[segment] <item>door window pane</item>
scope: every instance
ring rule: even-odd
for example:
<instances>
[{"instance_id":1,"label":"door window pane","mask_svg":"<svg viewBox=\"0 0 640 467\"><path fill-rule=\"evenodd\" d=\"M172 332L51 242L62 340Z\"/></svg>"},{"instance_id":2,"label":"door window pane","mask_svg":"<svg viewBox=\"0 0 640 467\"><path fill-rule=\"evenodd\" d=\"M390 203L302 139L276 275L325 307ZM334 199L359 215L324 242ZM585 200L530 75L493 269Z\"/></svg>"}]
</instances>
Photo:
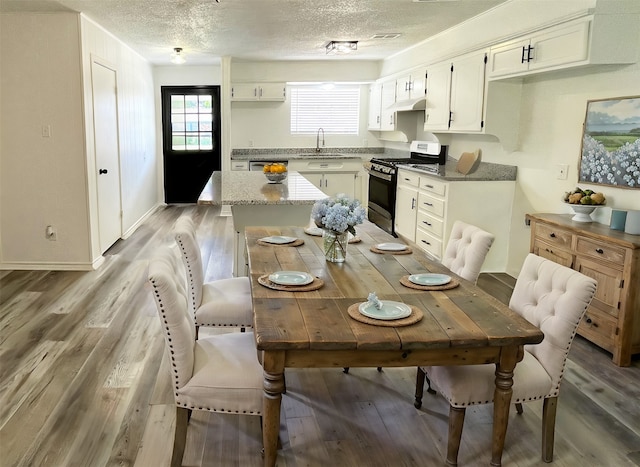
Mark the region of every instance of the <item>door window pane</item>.
<instances>
[{"instance_id":1,"label":"door window pane","mask_svg":"<svg viewBox=\"0 0 640 467\"><path fill-rule=\"evenodd\" d=\"M171 115L172 149L180 151L205 150L211 150L213 147L213 99L211 95L171 95Z\"/></svg>"},{"instance_id":2,"label":"door window pane","mask_svg":"<svg viewBox=\"0 0 640 467\"><path fill-rule=\"evenodd\" d=\"M185 150L185 138L184 134L178 134L174 133L172 136L172 149L175 150Z\"/></svg>"},{"instance_id":3,"label":"door window pane","mask_svg":"<svg viewBox=\"0 0 640 467\"><path fill-rule=\"evenodd\" d=\"M185 97L184 95L185 103L185 112L188 113L198 113L198 96L196 95L186 95Z\"/></svg>"}]
</instances>

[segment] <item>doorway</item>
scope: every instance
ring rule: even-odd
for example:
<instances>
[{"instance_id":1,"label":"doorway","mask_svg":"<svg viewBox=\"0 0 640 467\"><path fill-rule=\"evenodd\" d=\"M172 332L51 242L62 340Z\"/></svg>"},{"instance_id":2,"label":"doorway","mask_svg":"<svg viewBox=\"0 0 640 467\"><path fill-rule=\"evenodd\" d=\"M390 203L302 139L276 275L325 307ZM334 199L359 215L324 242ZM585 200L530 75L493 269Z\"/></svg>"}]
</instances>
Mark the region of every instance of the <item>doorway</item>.
<instances>
[{"instance_id":1,"label":"doorway","mask_svg":"<svg viewBox=\"0 0 640 467\"><path fill-rule=\"evenodd\" d=\"M98 215L99 245L102 254L122 236L121 197L119 155L118 119L117 102L117 85L115 69L93 59L91 63L92 69L93 119L94 126L96 175Z\"/></svg>"},{"instance_id":2,"label":"doorway","mask_svg":"<svg viewBox=\"0 0 640 467\"><path fill-rule=\"evenodd\" d=\"M162 104L162 122L165 202L169 204L182 203L195 203L213 172L221 169L220 120L220 86L161 86Z\"/></svg>"}]
</instances>

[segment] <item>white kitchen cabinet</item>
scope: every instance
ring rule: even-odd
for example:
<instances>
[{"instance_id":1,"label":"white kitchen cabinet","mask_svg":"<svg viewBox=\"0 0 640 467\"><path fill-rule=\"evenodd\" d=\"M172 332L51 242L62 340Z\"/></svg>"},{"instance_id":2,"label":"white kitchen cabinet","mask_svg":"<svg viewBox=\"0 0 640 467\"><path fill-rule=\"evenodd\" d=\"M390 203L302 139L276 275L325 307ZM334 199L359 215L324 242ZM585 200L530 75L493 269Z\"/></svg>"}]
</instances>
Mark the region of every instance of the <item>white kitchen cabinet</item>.
<instances>
[{"instance_id":1,"label":"white kitchen cabinet","mask_svg":"<svg viewBox=\"0 0 640 467\"><path fill-rule=\"evenodd\" d=\"M484 271L506 271L510 223L515 181L447 181L437 177L408 170L400 169L398 173L395 232L402 237L414 242L428 254L438 260L442 259L454 222L458 220L475 225L495 235L495 241L487 256L483 267Z\"/></svg>"},{"instance_id":2,"label":"white kitchen cabinet","mask_svg":"<svg viewBox=\"0 0 640 467\"><path fill-rule=\"evenodd\" d=\"M426 103L424 131L479 132L483 130L484 122L483 118L484 104L485 73L487 54L484 49L454 58L449 61L439 63L427 68L426 97Z\"/></svg>"},{"instance_id":3,"label":"white kitchen cabinet","mask_svg":"<svg viewBox=\"0 0 640 467\"><path fill-rule=\"evenodd\" d=\"M632 15L621 12L590 15L530 33L506 42L491 47L488 74L488 80L516 77L535 73L586 65L635 63L637 59L634 47L624 47L619 44L637 43L637 26Z\"/></svg>"},{"instance_id":4,"label":"white kitchen cabinet","mask_svg":"<svg viewBox=\"0 0 640 467\"><path fill-rule=\"evenodd\" d=\"M392 131L396 129L396 112L390 108L396 101L396 83L394 79L390 81L386 81L382 83L381 100L381 119L380 130L385 131Z\"/></svg>"},{"instance_id":5,"label":"white kitchen cabinet","mask_svg":"<svg viewBox=\"0 0 640 467\"><path fill-rule=\"evenodd\" d=\"M490 79L508 76L520 75L549 68L553 68L569 66L573 63L584 61L588 58L589 42L589 22L582 20L549 28L524 38L517 39L491 48L489 70L488 74Z\"/></svg>"},{"instance_id":6,"label":"white kitchen cabinet","mask_svg":"<svg viewBox=\"0 0 640 467\"><path fill-rule=\"evenodd\" d=\"M261 83L233 83L231 90L231 101L285 101L286 97L286 84L283 82L263 82Z\"/></svg>"},{"instance_id":7,"label":"white kitchen cabinet","mask_svg":"<svg viewBox=\"0 0 640 467\"><path fill-rule=\"evenodd\" d=\"M290 159L288 165L288 170L298 172L327 195L332 196L343 193L353 198L362 199L362 170L363 172L362 160L358 158L352 159Z\"/></svg>"},{"instance_id":8,"label":"white kitchen cabinet","mask_svg":"<svg viewBox=\"0 0 640 467\"><path fill-rule=\"evenodd\" d=\"M382 83L375 83L371 85L370 90L369 108L368 129L370 130L380 130L381 124L382 96Z\"/></svg>"},{"instance_id":9,"label":"white kitchen cabinet","mask_svg":"<svg viewBox=\"0 0 640 467\"><path fill-rule=\"evenodd\" d=\"M396 79L396 94L395 98L396 102L424 97L425 83L425 71L421 69L413 70L410 74L409 74Z\"/></svg>"},{"instance_id":10,"label":"white kitchen cabinet","mask_svg":"<svg viewBox=\"0 0 640 467\"><path fill-rule=\"evenodd\" d=\"M398 172L398 182L396 194L396 202L394 224L394 230L397 234L402 236L411 241L415 241L416 227L416 219L418 196L419 176L417 173L400 169Z\"/></svg>"},{"instance_id":11,"label":"white kitchen cabinet","mask_svg":"<svg viewBox=\"0 0 640 467\"><path fill-rule=\"evenodd\" d=\"M449 126L450 99L451 81L451 61L446 61L428 67L426 74L426 94L425 117L424 130L448 130Z\"/></svg>"}]
</instances>

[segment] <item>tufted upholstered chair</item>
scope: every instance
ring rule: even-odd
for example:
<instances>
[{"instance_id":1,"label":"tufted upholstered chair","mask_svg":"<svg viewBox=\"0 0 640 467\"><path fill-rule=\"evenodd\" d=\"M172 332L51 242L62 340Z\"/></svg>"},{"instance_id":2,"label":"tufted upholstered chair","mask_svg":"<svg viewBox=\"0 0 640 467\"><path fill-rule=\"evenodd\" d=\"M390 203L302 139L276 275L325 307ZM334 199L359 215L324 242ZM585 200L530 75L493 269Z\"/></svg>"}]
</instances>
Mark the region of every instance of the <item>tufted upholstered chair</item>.
<instances>
[{"instance_id":1,"label":"tufted upholstered chair","mask_svg":"<svg viewBox=\"0 0 640 467\"><path fill-rule=\"evenodd\" d=\"M595 280L578 272L535 255L528 254L518 277L509 305L511 309L542 330L545 337L540 344L525 346L523 360L517 364L514 372L512 401L516 404L517 412L522 414L522 403L543 399L542 458L545 462L551 462L553 457L554 431L557 400L569 350L579 323L595 293L597 284ZM466 407L470 405L492 403L495 387L495 364L465 366L437 366L418 368L415 406L420 409L425 375L450 403L447 463L456 466Z\"/></svg>"},{"instance_id":2,"label":"tufted upholstered chair","mask_svg":"<svg viewBox=\"0 0 640 467\"><path fill-rule=\"evenodd\" d=\"M188 309L188 300L182 269L176 252L166 246L150 261L148 275L165 339L167 355L171 366L172 388L176 406L176 425L171 463L171 467L181 465L186 439L188 420L193 409L219 412L254 415L260 416L262 411L263 371L257 357L253 332L226 333L195 340L195 328L193 316Z\"/></svg>"},{"instance_id":3,"label":"tufted upholstered chair","mask_svg":"<svg viewBox=\"0 0 640 467\"><path fill-rule=\"evenodd\" d=\"M443 257L442 264L456 274L469 281L476 283L486 256L494 240L493 235L475 226L459 221L455 221Z\"/></svg>"},{"instance_id":4,"label":"tufted upholstered chair","mask_svg":"<svg viewBox=\"0 0 640 467\"><path fill-rule=\"evenodd\" d=\"M248 277L242 277L222 279L205 283L200 247L197 241L195 225L189 216L181 216L176 222L174 229L175 239L181 252L183 261L186 271L189 299L189 307L195 318L197 340L199 326L222 327L239 327L243 332L246 327L252 327L253 317L250 284Z\"/></svg>"}]
</instances>

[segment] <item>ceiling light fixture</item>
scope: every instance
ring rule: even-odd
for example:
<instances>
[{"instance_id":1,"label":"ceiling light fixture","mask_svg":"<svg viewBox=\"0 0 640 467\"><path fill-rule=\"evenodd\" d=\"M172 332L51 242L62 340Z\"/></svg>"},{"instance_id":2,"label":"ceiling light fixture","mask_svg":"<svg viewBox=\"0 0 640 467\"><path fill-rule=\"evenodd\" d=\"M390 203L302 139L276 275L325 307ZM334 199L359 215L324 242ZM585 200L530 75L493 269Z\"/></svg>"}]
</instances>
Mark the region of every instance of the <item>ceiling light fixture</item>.
<instances>
[{"instance_id":1,"label":"ceiling light fixture","mask_svg":"<svg viewBox=\"0 0 640 467\"><path fill-rule=\"evenodd\" d=\"M182 64L186 62L186 61L183 54L182 53L183 49L179 47L177 47L173 49L174 51L171 55L171 62L175 64Z\"/></svg>"},{"instance_id":2,"label":"ceiling light fixture","mask_svg":"<svg viewBox=\"0 0 640 467\"><path fill-rule=\"evenodd\" d=\"M357 50L357 45L358 41L331 41L325 46L326 50L326 54L347 54Z\"/></svg>"}]
</instances>

